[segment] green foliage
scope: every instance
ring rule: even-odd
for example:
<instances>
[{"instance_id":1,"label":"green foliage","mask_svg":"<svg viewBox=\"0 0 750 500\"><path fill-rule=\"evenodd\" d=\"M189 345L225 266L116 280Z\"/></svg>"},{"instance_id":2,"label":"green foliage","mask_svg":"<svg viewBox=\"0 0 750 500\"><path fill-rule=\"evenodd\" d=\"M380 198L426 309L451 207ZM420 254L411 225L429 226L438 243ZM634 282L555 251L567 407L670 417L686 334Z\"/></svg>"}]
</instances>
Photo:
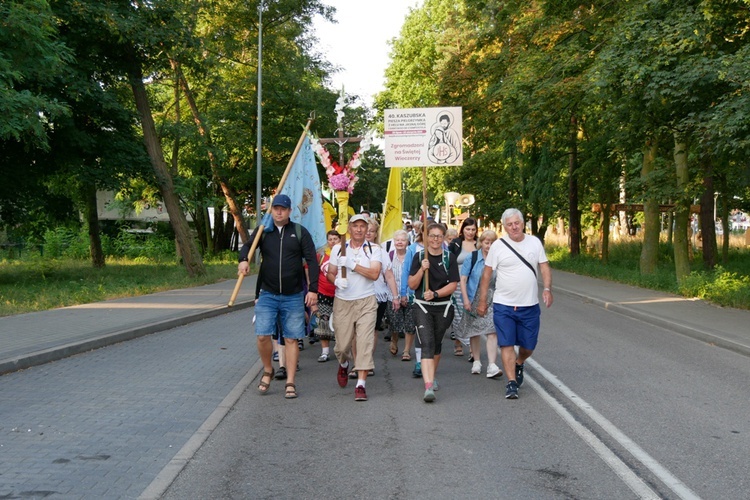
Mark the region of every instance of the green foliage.
<instances>
[{"instance_id":1,"label":"green foliage","mask_svg":"<svg viewBox=\"0 0 750 500\"><path fill-rule=\"evenodd\" d=\"M359 180L351 197L350 205L358 213L360 205L371 212L382 212L382 204L385 199L390 171L384 165L384 157L383 152L379 148L371 147L368 151L364 151L361 157L362 161L361 165L358 171Z\"/></svg>"},{"instance_id":2,"label":"green foliage","mask_svg":"<svg viewBox=\"0 0 750 500\"><path fill-rule=\"evenodd\" d=\"M679 287L679 293L688 297L698 297L725 306L745 309L750 308L750 266L744 258L741 262L738 258L734 263L733 268L740 267L740 270L731 271L722 266L718 266L711 271L697 270L684 278Z\"/></svg>"},{"instance_id":3,"label":"green foliage","mask_svg":"<svg viewBox=\"0 0 750 500\"><path fill-rule=\"evenodd\" d=\"M624 2L427 0L411 11L394 43L385 91L376 98L377 114L390 107L463 106L465 167L428 170L428 203L442 205L445 191L475 194L477 201L471 212L495 221L506 207L517 206L543 225L560 216L570 222L569 199L585 212L591 204L617 201L622 179L627 203L649 199L663 203L700 197L710 164L721 212L750 207L750 118L750 14L746 3L717 0L649 0ZM334 17L335 11L320 0L282 0L265 3L263 14L263 144L258 149L256 109L259 2L159 0L148 2L103 2L96 0L13 0L0 3L0 175L0 221L25 238L41 238L48 229L76 224L93 186L126 192L131 203L154 202L160 195L146 160L129 82L135 65L147 76L149 105L184 209L197 216L208 206L223 204L220 181L235 191L241 205L255 207L257 153L262 157L262 196L276 186L310 112L317 112L314 127L320 136L334 135L336 90L328 88L331 65L313 49L312 16ZM172 260L171 242L114 235L103 242L106 254ZM387 176L377 155L365 155L365 168L352 202L375 210L383 200ZM87 236L55 230L48 234L52 251L82 259L88 255ZM359 135L374 124L367 108L350 95L344 127L348 135ZM675 184L672 134L686 138L690 178L684 187ZM654 169L647 179L640 179L641 153L647 138L661 138ZM406 210L421 205L421 171L404 175ZM184 75L205 129L198 130L184 89L177 85L177 67ZM660 251L660 269L673 265L671 253Z\"/></svg>"},{"instance_id":4,"label":"green foliage","mask_svg":"<svg viewBox=\"0 0 750 500\"><path fill-rule=\"evenodd\" d=\"M104 255L109 257L126 258L136 260L141 263L156 262L167 262L175 260L175 244L172 238L159 234L145 234L129 232L127 228L122 228L116 237L112 238L106 235L102 235L102 244ZM81 229L66 227L59 227L44 234L42 254L45 258L58 259L87 260L90 256L89 238L86 228Z\"/></svg>"},{"instance_id":5,"label":"green foliage","mask_svg":"<svg viewBox=\"0 0 750 500\"><path fill-rule=\"evenodd\" d=\"M50 84L64 72L64 64L72 59L70 52L64 44L56 40L56 23L47 1L42 0L0 1L0 115L4 116L0 123L0 141L11 140L23 143L30 148L47 148L47 136L55 119L65 114L67 106L49 93Z\"/></svg>"},{"instance_id":6,"label":"green foliage","mask_svg":"<svg viewBox=\"0 0 750 500\"><path fill-rule=\"evenodd\" d=\"M19 232L41 236L46 229L75 220L88 199L82 194L91 188L132 191L138 185L147 194L135 193L135 200L146 199L156 184L143 145L129 81L138 66L147 77L149 100L164 152L169 152L176 187L186 210L196 213L211 204L220 209L224 201L217 187L220 176L238 196L241 205L254 206L256 133L255 101L258 33L258 3L221 1L206 3L165 0L150 2L102 2L95 0L34 0L0 3L0 109L5 117L0 127L0 166L4 183L0 187L0 222L16 225ZM264 11L264 94L263 195L275 188L310 112L315 110L320 124L335 130L333 107L337 95L325 86L331 67L312 50L311 19L316 14L330 19L334 10L317 0L267 2ZM198 132L183 90L176 90L172 62L180 65L190 86L205 129ZM15 141L23 134L35 134L49 143ZM209 170L209 152L216 159L217 171ZM33 146L48 144L49 152L34 150ZM5 92L6 87L19 92Z\"/></svg>"},{"instance_id":7,"label":"green foliage","mask_svg":"<svg viewBox=\"0 0 750 500\"><path fill-rule=\"evenodd\" d=\"M577 220L570 212L571 202L590 224L599 216L587 210L593 203L615 203L623 193L627 203L665 204L700 198L711 175L722 213L747 205L750 174L746 158L750 152L748 110L750 54L750 13L745 2L650 0L640 2L504 1L500 0L447 2L427 1L410 15L394 45L393 62L387 73L386 90L375 99L378 107L462 105L464 122L465 164L443 178L430 172L430 194L450 191L475 194L477 201L471 212L495 221L506 207L516 206L539 222L539 232L556 217L567 219L568 227ZM671 289L674 259L671 249L660 248L657 273L647 279L649 285ZM688 179L677 184L673 140L686 144ZM655 144L653 170L642 178L643 155L648 140ZM638 266L623 270L637 282ZM408 188L421 190L416 181ZM656 240L650 230L648 241Z\"/></svg>"},{"instance_id":8,"label":"green foliage","mask_svg":"<svg viewBox=\"0 0 750 500\"><path fill-rule=\"evenodd\" d=\"M140 263L169 261L175 259L175 247L174 240L158 234L142 235L122 230L116 239L112 241L110 255L132 259L137 259Z\"/></svg>"},{"instance_id":9,"label":"green foliage","mask_svg":"<svg viewBox=\"0 0 750 500\"><path fill-rule=\"evenodd\" d=\"M64 227L59 227L52 230L48 230L44 235L44 253L47 258L54 259L63 257L80 258L76 255L82 243L82 239L84 235L81 231Z\"/></svg>"},{"instance_id":10,"label":"green foliage","mask_svg":"<svg viewBox=\"0 0 750 500\"><path fill-rule=\"evenodd\" d=\"M231 262L207 262L207 276L198 278L187 278L183 267L176 262L139 262L143 259L108 259L105 268L96 269L83 260L59 259L36 256L28 259L0 260L0 316L18 314L130 296L143 295L176 288L184 288L212 283L227 279L235 279L237 270L236 258Z\"/></svg>"}]
</instances>

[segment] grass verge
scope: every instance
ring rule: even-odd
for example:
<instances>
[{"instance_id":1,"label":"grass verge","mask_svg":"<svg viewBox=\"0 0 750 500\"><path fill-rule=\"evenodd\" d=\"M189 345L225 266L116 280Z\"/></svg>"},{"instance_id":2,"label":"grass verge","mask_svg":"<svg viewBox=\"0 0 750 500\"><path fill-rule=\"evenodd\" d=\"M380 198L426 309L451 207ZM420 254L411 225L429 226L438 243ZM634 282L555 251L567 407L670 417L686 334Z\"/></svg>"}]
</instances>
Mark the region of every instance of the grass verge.
<instances>
[{"instance_id":1,"label":"grass verge","mask_svg":"<svg viewBox=\"0 0 750 500\"><path fill-rule=\"evenodd\" d=\"M664 291L691 298L699 298L721 306L745 309L750 309L750 251L746 249L734 249L730 252L728 261L710 271L704 270L700 253L694 256L691 274L678 283L675 274L672 246L664 243L659 246L659 262L656 272L650 275L641 275L639 270L640 250L640 242L627 242L611 245L609 262L604 265L596 254L582 254L576 257L571 257L566 246L547 245L547 254L553 270L561 270L645 288Z\"/></svg>"},{"instance_id":2,"label":"grass verge","mask_svg":"<svg viewBox=\"0 0 750 500\"><path fill-rule=\"evenodd\" d=\"M233 255L229 258L204 262L207 272L205 277L189 278L183 266L173 262L154 261L140 257L135 259L108 259L105 268L96 270L86 261L71 259L45 259L38 257L0 261L0 316L19 314L181 288L204 285L227 279L236 280L236 263ZM675 276L671 245L665 244L660 245L659 266L654 275L642 276L639 271L640 242L626 242L611 245L609 264L603 264L597 255L583 254L574 258L569 255L567 247L557 244L547 244L547 253L553 269L669 292L691 298L697 297L721 306L750 309L750 249L733 249L727 262L711 271L702 270L702 262L699 253L694 257L692 273L678 284Z\"/></svg>"},{"instance_id":3,"label":"grass verge","mask_svg":"<svg viewBox=\"0 0 750 500\"><path fill-rule=\"evenodd\" d=\"M34 258L30 259L0 261L0 317L125 297L143 295L162 291L203 285L237 277L237 263L229 260L205 262L206 276L198 278L189 278L183 266L173 262L155 262L142 259L108 259L104 269L94 269L89 262L70 259L51 259Z\"/></svg>"}]
</instances>

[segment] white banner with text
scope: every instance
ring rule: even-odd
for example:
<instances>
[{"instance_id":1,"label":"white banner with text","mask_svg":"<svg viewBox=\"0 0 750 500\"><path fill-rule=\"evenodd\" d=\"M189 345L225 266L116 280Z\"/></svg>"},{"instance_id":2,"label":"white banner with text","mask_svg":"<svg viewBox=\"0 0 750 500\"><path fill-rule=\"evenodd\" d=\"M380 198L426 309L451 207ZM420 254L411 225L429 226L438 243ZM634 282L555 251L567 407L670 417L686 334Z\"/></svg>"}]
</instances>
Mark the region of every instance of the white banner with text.
<instances>
[{"instance_id":1,"label":"white banner with text","mask_svg":"<svg viewBox=\"0 0 750 500\"><path fill-rule=\"evenodd\" d=\"M421 167L444 166L459 166L463 165L462 132L462 107L437 107L433 108L387 109L384 115L385 159L385 167Z\"/></svg>"}]
</instances>

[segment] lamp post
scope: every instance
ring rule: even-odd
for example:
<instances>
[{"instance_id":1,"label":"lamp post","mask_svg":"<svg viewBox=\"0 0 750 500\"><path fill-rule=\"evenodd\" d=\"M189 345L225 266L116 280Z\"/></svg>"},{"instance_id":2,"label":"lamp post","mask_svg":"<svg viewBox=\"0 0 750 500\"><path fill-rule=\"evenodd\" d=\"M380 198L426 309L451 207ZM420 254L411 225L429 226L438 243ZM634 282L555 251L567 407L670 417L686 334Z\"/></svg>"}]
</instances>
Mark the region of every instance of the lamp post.
<instances>
[{"instance_id":1,"label":"lamp post","mask_svg":"<svg viewBox=\"0 0 750 500\"><path fill-rule=\"evenodd\" d=\"M262 184L262 14L264 5L264 1L260 0L258 4L258 50L257 83L257 128L256 151L256 164L257 168L256 179L256 228L260 223Z\"/></svg>"}]
</instances>

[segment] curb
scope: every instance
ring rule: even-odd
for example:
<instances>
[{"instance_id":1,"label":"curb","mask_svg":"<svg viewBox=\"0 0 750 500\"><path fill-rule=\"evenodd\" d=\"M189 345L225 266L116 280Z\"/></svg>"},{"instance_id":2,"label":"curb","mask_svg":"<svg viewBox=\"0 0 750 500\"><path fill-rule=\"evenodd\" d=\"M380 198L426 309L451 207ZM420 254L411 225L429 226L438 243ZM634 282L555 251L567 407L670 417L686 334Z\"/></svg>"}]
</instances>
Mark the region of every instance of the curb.
<instances>
[{"instance_id":1,"label":"curb","mask_svg":"<svg viewBox=\"0 0 750 500\"><path fill-rule=\"evenodd\" d=\"M236 385L187 442L153 480L137 499L142 500L157 500L163 496L178 476L184 469L237 402L263 368L263 362L259 359Z\"/></svg>"},{"instance_id":2,"label":"curb","mask_svg":"<svg viewBox=\"0 0 750 500\"><path fill-rule=\"evenodd\" d=\"M584 294L561 287L558 284L555 289L571 296L576 297L586 302L591 303L608 310L663 328L667 329L713 346L717 346L742 355L750 357L750 346L743 345L714 334L692 328L684 324L664 319L648 313L638 311L631 308L603 300L594 298Z\"/></svg>"},{"instance_id":3,"label":"curb","mask_svg":"<svg viewBox=\"0 0 750 500\"><path fill-rule=\"evenodd\" d=\"M166 330L234 311L248 308L254 305L253 299L237 303L231 307L224 305L218 306L196 313L189 314L176 318L161 321L135 328L128 328L87 340L62 345L47 349L33 352L12 358L0 360L0 375L25 369L61 359L92 350Z\"/></svg>"}]
</instances>

